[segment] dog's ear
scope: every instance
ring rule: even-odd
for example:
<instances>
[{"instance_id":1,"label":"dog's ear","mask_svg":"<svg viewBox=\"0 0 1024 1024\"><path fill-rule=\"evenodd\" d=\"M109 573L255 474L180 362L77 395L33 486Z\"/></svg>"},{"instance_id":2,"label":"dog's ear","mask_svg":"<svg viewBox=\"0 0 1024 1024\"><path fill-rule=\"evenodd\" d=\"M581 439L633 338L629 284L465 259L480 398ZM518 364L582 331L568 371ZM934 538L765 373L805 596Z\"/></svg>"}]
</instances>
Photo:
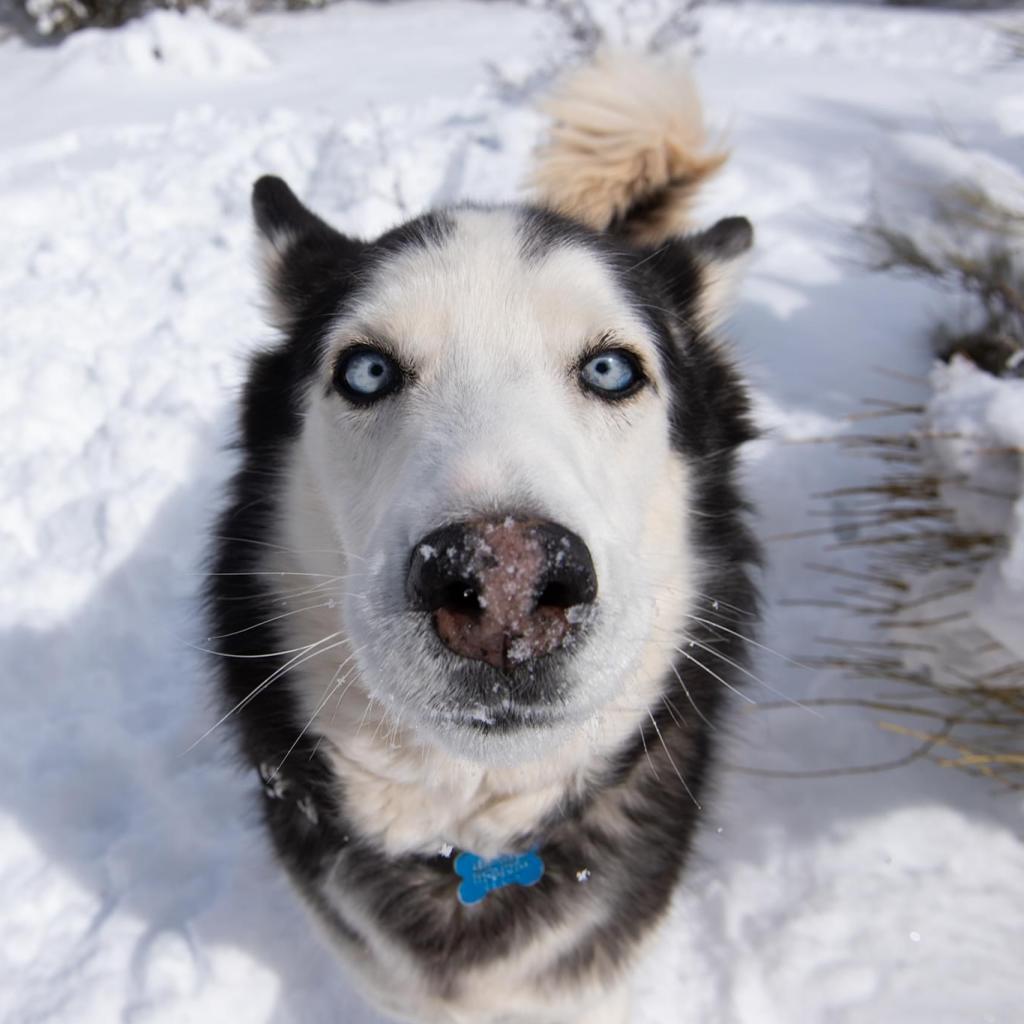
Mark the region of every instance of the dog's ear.
<instances>
[{"instance_id":1,"label":"dog's ear","mask_svg":"<svg viewBox=\"0 0 1024 1024\"><path fill-rule=\"evenodd\" d=\"M704 231L676 237L652 251L636 265L645 272L653 273L667 291L671 304L677 315L700 330L713 330L728 313L732 298L753 242L753 228L745 217L731 217L719 221Z\"/></svg>"},{"instance_id":2,"label":"dog's ear","mask_svg":"<svg viewBox=\"0 0 1024 1024\"><path fill-rule=\"evenodd\" d=\"M253 213L259 236L264 287L269 301L269 318L274 325L286 331L326 293L346 286L352 280L365 244L349 238L334 229L304 206L282 179L266 175L255 182L252 194Z\"/></svg>"},{"instance_id":3,"label":"dog's ear","mask_svg":"<svg viewBox=\"0 0 1024 1024\"><path fill-rule=\"evenodd\" d=\"M752 246L754 238L753 226L746 217L734 216L719 220L711 228L691 237L691 244L709 260L728 263L747 253Z\"/></svg>"},{"instance_id":4,"label":"dog's ear","mask_svg":"<svg viewBox=\"0 0 1024 1024\"><path fill-rule=\"evenodd\" d=\"M718 221L706 230L686 239L699 273L699 286L691 313L704 328L713 329L728 313L747 261L746 257L753 245L754 233L751 223L745 217L730 217Z\"/></svg>"}]
</instances>

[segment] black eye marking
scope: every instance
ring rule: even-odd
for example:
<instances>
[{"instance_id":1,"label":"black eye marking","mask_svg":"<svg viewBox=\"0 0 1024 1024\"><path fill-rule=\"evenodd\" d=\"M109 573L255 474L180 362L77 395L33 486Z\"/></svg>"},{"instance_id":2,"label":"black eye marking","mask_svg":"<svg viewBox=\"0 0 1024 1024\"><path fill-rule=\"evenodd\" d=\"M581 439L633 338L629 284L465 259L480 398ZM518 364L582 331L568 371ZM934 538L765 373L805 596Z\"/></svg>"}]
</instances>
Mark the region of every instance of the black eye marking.
<instances>
[{"instance_id":1,"label":"black eye marking","mask_svg":"<svg viewBox=\"0 0 1024 1024\"><path fill-rule=\"evenodd\" d=\"M335 390L350 402L357 405L369 405L400 389L404 382L403 370L392 357L379 349L365 344L356 344L340 353L334 365L333 383Z\"/></svg>"},{"instance_id":2,"label":"black eye marking","mask_svg":"<svg viewBox=\"0 0 1024 1024\"><path fill-rule=\"evenodd\" d=\"M585 357L579 367L578 374L580 382L585 389L606 400L619 400L636 394L648 381L636 356L623 348L611 348L591 353Z\"/></svg>"}]
</instances>

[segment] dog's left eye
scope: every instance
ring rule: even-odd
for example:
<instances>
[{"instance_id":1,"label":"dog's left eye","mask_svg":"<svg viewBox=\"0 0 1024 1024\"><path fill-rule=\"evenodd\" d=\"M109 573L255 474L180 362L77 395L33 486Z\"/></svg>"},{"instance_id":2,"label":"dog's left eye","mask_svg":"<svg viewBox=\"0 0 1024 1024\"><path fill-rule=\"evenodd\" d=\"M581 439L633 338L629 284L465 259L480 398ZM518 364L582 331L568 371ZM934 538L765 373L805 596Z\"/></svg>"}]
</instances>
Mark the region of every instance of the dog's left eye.
<instances>
[{"instance_id":1,"label":"dog's left eye","mask_svg":"<svg viewBox=\"0 0 1024 1024\"><path fill-rule=\"evenodd\" d=\"M400 388L403 379L401 369L392 358L379 350L368 346L360 345L349 349L340 355L334 368L334 385L344 397L357 404L365 404L375 401Z\"/></svg>"},{"instance_id":2,"label":"dog's left eye","mask_svg":"<svg viewBox=\"0 0 1024 1024\"><path fill-rule=\"evenodd\" d=\"M585 387L594 392L608 398L621 398L634 393L642 386L644 380L642 372L636 358L630 353L624 350L609 350L592 355L580 368L580 378Z\"/></svg>"}]
</instances>

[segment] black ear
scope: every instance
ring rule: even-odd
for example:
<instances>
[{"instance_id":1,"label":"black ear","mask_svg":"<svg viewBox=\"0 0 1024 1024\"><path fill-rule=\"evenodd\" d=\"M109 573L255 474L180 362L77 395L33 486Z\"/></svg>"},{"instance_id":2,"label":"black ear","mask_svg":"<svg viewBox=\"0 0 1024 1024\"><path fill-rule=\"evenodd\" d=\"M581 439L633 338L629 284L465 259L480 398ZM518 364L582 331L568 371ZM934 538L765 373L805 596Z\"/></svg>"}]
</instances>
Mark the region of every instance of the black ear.
<instances>
[{"instance_id":1,"label":"black ear","mask_svg":"<svg viewBox=\"0 0 1024 1024\"><path fill-rule=\"evenodd\" d=\"M687 241L698 267L700 280L693 313L705 327L714 327L727 315L746 262L743 258L753 246L754 232L751 223L745 217L730 217L718 221L705 231L689 237Z\"/></svg>"},{"instance_id":2,"label":"black ear","mask_svg":"<svg viewBox=\"0 0 1024 1024\"><path fill-rule=\"evenodd\" d=\"M692 238L692 243L697 251L705 256L708 260L729 262L746 253L752 246L754 238L753 228L749 220L744 217L735 216L719 220L710 228Z\"/></svg>"},{"instance_id":3,"label":"black ear","mask_svg":"<svg viewBox=\"0 0 1024 1024\"><path fill-rule=\"evenodd\" d=\"M342 290L350 283L365 244L341 234L304 206L282 179L265 175L255 182L252 194L253 215L260 237L264 284L270 303L270 316L273 323L284 330L291 328L304 312L330 292Z\"/></svg>"}]
</instances>

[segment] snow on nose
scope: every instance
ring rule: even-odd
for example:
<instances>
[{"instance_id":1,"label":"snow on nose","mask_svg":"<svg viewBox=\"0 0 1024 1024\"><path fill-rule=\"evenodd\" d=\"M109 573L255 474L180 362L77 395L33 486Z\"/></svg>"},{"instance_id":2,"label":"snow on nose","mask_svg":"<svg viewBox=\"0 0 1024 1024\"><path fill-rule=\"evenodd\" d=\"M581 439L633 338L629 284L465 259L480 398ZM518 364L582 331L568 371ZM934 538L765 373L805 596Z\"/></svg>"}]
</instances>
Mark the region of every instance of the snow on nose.
<instances>
[{"instance_id":1,"label":"snow on nose","mask_svg":"<svg viewBox=\"0 0 1024 1024\"><path fill-rule=\"evenodd\" d=\"M408 576L408 591L413 607L433 613L434 626L440 640L457 655L505 669L544 656L572 642L596 597L597 585L591 554L580 537L555 523L545 520L508 516L501 519L480 519L446 526L425 536L414 549Z\"/></svg>"}]
</instances>

